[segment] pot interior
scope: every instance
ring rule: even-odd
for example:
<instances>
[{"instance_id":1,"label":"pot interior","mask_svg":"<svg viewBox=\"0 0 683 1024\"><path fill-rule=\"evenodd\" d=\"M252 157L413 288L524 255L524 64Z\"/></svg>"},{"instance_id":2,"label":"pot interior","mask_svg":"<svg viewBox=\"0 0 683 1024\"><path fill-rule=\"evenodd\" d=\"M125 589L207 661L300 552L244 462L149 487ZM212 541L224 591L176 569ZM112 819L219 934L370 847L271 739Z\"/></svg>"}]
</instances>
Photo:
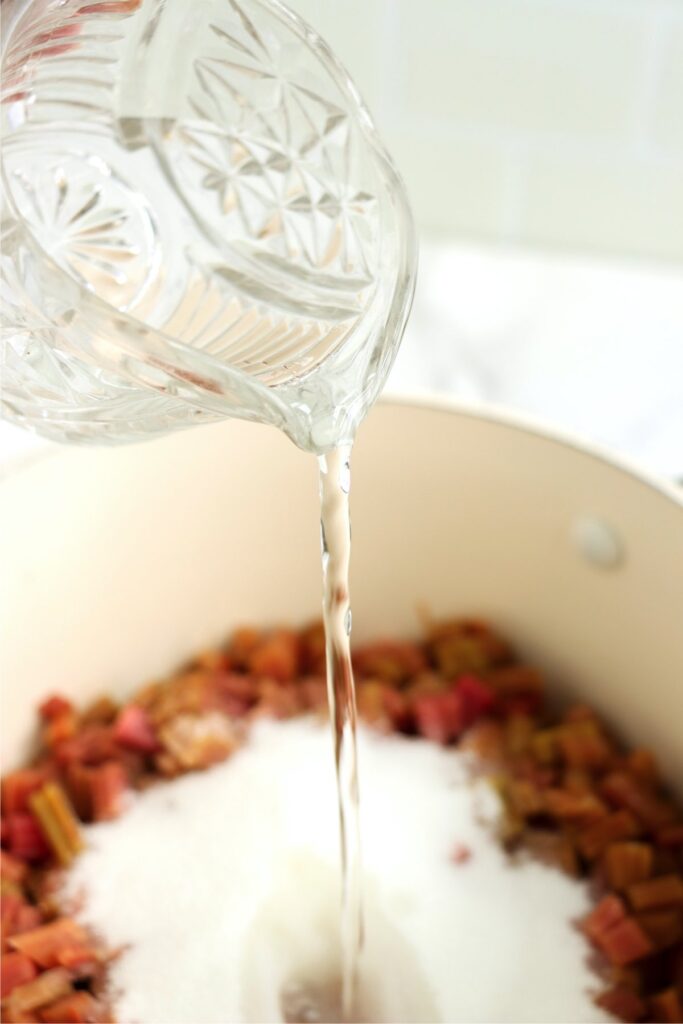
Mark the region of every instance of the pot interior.
<instances>
[{"instance_id":1,"label":"pot interior","mask_svg":"<svg viewBox=\"0 0 683 1024\"><path fill-rule=\"evenodd\" d=\"M362 427L352 463L353 566L352 589L355 638L417 633L421 615L475 614L490 618L546 671L557 694L591 702L632 742L654 748L673 780L683 779L683 506L673 495L591 453L517 425L464 411L415 404L381 403ZM14 475L0 485L0 558L2 562L0 670L4 692L2 748L6 768L21 759L31 738L34 706L44 693L57 689L82 701L109 690L123 693L173 667L198 648L217 641L239 623L299 622L319 615L321 587L316 462L273 430L235 421L173 435L150 443L110 449L67 449Z\"/></svg>"}]
</instances>

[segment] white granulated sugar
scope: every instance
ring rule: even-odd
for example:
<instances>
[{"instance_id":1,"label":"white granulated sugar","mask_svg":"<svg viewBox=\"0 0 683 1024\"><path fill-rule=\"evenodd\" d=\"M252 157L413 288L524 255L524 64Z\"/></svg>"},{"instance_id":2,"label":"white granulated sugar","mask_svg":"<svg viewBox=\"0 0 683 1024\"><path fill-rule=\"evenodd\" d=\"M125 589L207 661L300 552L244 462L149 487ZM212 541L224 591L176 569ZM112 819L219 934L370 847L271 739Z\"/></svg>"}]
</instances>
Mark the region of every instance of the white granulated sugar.
<instances>
[{"instance_id":1,"label":"white granulated sugar","mask_svg":"<svg viewBox=\"0 0 683 1024\"><path fill-rule=\"evenodd\" d=\"M332 747L328 728L308 719L285 723L263 722L255 727L248 743L231 760L208 771L154 787L135 798L122 819L86 829L88 846L67 880L66 898L85 896L83 916L111 945L128 947L112 967L116 1019L143 1024L200 1024L280 1020L280 992L287 983L333 976L338 956L339 857ZM590 993L596 982L586 965L586 944L570 923L590 906L584 885L537 863L510 864L481 820L498 815L497 799L486 785L467 782L463 756L422 741L380 736L361 728L359 736L366 924L366 941L361 987L362 1016L379 1021L609 1021L592 1003ZM470 847L471 859L455 865L450 857L457 843Z\"/></svg>"}]
</instances>

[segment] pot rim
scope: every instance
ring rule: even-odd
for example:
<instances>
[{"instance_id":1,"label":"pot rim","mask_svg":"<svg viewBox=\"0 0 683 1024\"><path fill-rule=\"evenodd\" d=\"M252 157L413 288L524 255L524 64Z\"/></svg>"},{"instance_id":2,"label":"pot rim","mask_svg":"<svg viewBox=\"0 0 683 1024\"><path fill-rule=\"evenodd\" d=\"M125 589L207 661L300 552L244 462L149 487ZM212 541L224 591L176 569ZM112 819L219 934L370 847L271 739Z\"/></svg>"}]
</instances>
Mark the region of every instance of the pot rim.
<instances>
[{"instance_id":1,"label":"pot rim","mask_svg":"<svg viewBox=\"0 0 683 1024\"><path fill-rule=\"evenodd\" d=\"M683 488L674 481L656 473L629 456L571 430L558 425L541 416L500 404L480 400L464 399L427 390L421 391L404 391L400 389L385 391L379 401L383 405L410 406L440 412L448 412L467 418L511 428L521 433L546 440L617 470L661 494L683 510Z\"/></svg>"},{"instance_id":2,"label":"pot rim","mask_svg":"<svg viewBox=\"0 0 683 1024\"><path fill-rule=\"evenodd\" d=\"M651 470L624 454L569 429L563 428L541 416L500 404L437 393L428 389L411 391L388 388L380 397L377 404L384 406L413 407L423 411L443 412L512 429L524 434L548 441L562 448L567 448L620 472L655 491L683 510L683 486ZM32 451L8 460L5 466L0 465L0 487L24 471L77 447L99 447L112 449L110 445L94 445L80 446L46 442L45 449Z\"/></svg>"}]
</instances>

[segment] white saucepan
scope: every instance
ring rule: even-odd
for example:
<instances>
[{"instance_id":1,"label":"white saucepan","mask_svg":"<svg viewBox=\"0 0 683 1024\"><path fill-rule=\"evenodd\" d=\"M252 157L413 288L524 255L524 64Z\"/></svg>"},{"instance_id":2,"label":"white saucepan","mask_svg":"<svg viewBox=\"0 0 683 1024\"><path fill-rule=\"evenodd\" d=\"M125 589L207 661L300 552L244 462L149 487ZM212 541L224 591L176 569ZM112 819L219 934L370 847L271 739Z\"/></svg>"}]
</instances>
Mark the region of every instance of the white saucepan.
<instances>
[{"instance_id":1,"label":"white saucepan","mask_svg":"<svg viewBox=\"0 0 683 1024\"><path fill-rule=\"evenodd\" d=\"M683 788L683 500L675 487L653 481L613 460L506 416L479 414L449 403L387 403L377 406L361 430L352 463L354 637L418 633L420 609L439 615L473 613L490 618L546 671L553 689L597 705L629 741L656 749L672 780ZM48 691L58 690L83 701L102 691L124 692L176 665L197 648L218 640L239 623L299 622L319 615L321 590L316 463L272 429L228 422L118 449L67 449L20 471L0 484L1 641L0 661L3 695L2 745L4 768L20 760L31 737L35 703Z\"/></svg>"}]
</instances>

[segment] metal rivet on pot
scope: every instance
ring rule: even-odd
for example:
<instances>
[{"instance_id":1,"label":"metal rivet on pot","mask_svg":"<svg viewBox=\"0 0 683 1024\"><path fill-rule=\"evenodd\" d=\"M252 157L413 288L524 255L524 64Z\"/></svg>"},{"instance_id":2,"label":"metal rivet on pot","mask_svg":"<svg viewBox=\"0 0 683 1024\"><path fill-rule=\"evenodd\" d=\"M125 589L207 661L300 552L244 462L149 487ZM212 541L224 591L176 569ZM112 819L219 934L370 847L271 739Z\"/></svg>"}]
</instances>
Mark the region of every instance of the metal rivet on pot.
<instances>
[{"instance_id":1,"label":"metal rivet on pot","mask_svg":"<svg viewBox=\"0 0 683 1024\"><path fill-rule=\"evenodd\" d=\"M576 520L572 528L572 538L576 547L582 556L592 565L605 569L617 568L624 561L624 548L621 540L617 532L611 525L604 521L593 517L585 516Z\"/></svg>"}]
</instances>

